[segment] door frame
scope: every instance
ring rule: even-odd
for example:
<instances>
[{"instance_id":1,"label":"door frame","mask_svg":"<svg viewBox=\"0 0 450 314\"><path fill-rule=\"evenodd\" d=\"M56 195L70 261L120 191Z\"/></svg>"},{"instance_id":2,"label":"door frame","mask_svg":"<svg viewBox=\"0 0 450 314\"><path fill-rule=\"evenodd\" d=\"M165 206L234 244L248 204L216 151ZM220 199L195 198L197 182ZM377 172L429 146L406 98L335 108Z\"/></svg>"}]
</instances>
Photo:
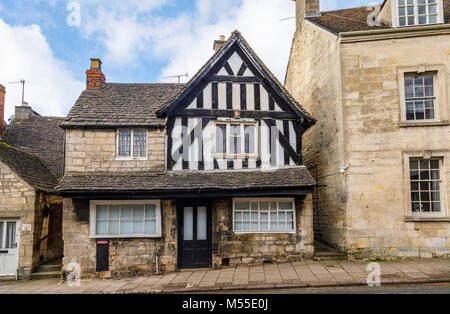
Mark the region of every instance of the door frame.
<instances>
[{"instance_id":1,"label":"door frame","mask_svg":"<svg viewBox=\"0 0 450 314\"><path fill-rule=\"evenodd\" d=\"M206 199L178 199L176 202L177 229L177 240L178 244L177 255L177 269L188 269L183 267L182 268L183 262L183 235L182 230L183 225L182 212L184 207L195 206L207 206L207 226L208 248L208 268L212 268L212 200Z\"/></svg>"},{"instance_id":2,"label":"door frame","mask_svg":"<svg viewBox=\"0 0 450 314\"><path fill-rule=\"evenodd\" d=\"M16 244L16 248L12 249L2 248L0 251L8 251L8 253L3 253L8 255L10 250L15 250L16 252L16 263L14 271L14 273L0 273L0 277L2 277L15 276L17 279L17 272L19 267L20 259L20 248L19 250L20 245L21 233L20 235L21 227L21 219L17 218L0 218L0 221L4 223L3 230L3 235L2 239L3 241L2 245L7 242L6 241L7 223L10 222L15 222L16 224L16 233L15 238Z\"/></svg>"}]
</instances>

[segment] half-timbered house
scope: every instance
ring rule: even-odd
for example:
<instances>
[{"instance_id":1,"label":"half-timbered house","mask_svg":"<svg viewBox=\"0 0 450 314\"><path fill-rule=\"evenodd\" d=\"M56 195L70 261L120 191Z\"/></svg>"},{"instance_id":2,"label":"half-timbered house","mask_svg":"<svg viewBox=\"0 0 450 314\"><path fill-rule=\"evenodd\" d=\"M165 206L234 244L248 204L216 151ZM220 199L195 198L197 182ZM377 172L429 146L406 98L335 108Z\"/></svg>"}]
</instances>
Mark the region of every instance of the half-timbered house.
<instances>
[{"instance_id":1,"label":"half-timbered house","mask_svg":"<svg viewBox=\"0 0 450 314\"><path fill-rule=\"evenodd\" d=\"M91 59L91 69L87 71L87 86L62 125L66 132L65 174L57 189L64 198L64 264L78 262L84 275L97 273L123 275L152 272L168 272L186 268L206 268L270 262L298 260L313 254L312 203L311 195L315 182L302 162L302 134L316 122L289 94L253 51L237 30L228 40L215 41L215 54L187 84L106 84L99 59Z\"/></svg>"}]
</instances>

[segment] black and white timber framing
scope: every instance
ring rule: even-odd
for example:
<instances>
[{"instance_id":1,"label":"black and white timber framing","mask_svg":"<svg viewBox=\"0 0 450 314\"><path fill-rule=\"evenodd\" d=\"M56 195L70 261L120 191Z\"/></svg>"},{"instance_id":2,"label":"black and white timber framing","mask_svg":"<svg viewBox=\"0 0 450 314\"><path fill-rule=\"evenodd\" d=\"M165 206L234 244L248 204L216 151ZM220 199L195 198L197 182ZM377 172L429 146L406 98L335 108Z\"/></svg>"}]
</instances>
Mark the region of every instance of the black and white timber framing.
<instances>
[{"instance_id":1,"label":"black and white timber framing","mask_svg":"<svg viewBox=\"0 0 450 314\"><path fill-rule=\"evenodd\" d=\"M200 71L188 84L181 96L170 105L160 111L159 115L167 117L167 170L219 170L264 169L303 165L302 154L302 135L316 121L301 110L246 43L239 32L235 32L224 46ZM257 150L254 154L229 155L216 153L216 127L217 123L246 124L253 124L256 130Z\"/></svg>"}]
</instances>

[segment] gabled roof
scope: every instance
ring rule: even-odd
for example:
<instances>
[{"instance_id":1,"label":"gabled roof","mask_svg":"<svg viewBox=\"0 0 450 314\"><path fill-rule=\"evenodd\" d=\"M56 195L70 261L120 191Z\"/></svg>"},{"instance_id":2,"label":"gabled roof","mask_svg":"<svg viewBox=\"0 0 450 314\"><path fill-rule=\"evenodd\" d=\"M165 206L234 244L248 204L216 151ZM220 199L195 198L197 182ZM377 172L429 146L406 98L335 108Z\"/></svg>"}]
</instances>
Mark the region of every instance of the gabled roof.
<instances>
[{"instance_id":1,"label":"gabled roof","mask_svg":"<svg viewBox=\"0 0 450 314\"><path fill-rule=\"evenodd\" d=\"M380 26L369 26L367 22L367 18L370 12L368 11L366 6L360 7L331 11L321 12L321 16L315 17L308 17L305 19L335 34L346 32L361 31L381 29L392 29L393 27L383 24ZM444 10L444 22L448 24L450 21L450 0L443 0ZM386 1L383 4L384 7Z\"/></svg>"},{"instance_id":2,"label":"gabled roof","mask_svg":"<svg viewBox=\"0 0 450 314\"><path fill-rule=\"evenodd\" d=\"M52 173L56 177L62 177L64 157L64 132L60 127L61 122L64 121L64 117L49 117L36 115L26 119L14 119L10 124L6 126L3 141L11 146L35 155L43 161L46 166Z\"/></svg>"},{"instance_id":3,"label":"gabled roof","mask_svg":"<svg viewBox=\"0 0 450 314\"><path fill-rule=\"evenodd\" d=\"M106 83L99 89L91 89L83 91L61 126L64 128L103 128L122 126L135 126L158 127L164 125L164 119L156 117L156 111L163 105L171 102L179 95L185 84L160 83L152 84L128 84Z\"/></svg>"},{"instance_id":4,"label":"gabled roof","mask_svg":"<svg viewBox=\"0 0 450 314\"><path fill-rule=\"evenodd\" d=\"M59 183L42 161L37 157L29 153L0 142L0 161L10 168L13 171L23 180L35 189L47 192L55 192L54 188Z\"/></svg>"},{"instance_id":5,"label":"gabled roof","mask_svg":"<svg viewBox=\"0 0 450 314\"><path fill-rule=\"evenodd\" d=\"M255 74L263 78L263 82L271 86L281 99L283 99L290 108L301 117L305 119L311 125L315 123L315 119L296 101L257 55L243 37L240 32L236 30L220 50L216 52L196 74L192 78L185 86L178 98L174 102L164 104L156 114L166 116L184 101L188 96L192 96L194 89L199 85L204 82L220 68L227 59L227 54L234 46L242 51L254 69Z\"/></svg>"},{"instance_id":6,"label":"gabled roof","mask_svg":"<svg viewBox=\"0 0 450 314\"><path fill-rule=\"evenodd\" d=\"M251 171L195 172L149 172L127 173L70 173L65 176L56 189L60 192L90 191L94 192L107 191L122 191L131 192L146 191L154 193L161 192L171 192L176 193L190 191L204 192L213 191L240 191L256 189L260 189L301 188L314 186L315 182L308 170L304 167L293 168L264 171L259 170Z\"/></svg>"}]
</instances>

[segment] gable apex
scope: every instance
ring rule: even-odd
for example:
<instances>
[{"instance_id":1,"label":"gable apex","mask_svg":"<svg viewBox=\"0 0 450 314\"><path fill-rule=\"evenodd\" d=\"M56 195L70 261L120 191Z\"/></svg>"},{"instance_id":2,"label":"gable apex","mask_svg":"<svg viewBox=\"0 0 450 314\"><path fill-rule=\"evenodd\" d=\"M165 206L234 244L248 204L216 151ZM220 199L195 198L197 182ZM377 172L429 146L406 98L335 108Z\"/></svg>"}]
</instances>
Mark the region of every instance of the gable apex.
<instances>
[{"instance_id":1,"label":"gable apex","mask_svg":"<svg viewBox=\"0 0 450 314\"><path fill-rule=\"evenodd\" d=\"M181 105L186 106L194 99L197 91L207 85L209 80L214 75L233 77L239 73L239 76L256 77L264 84L272 89L283 102L309 126L315 124L315 119L300 106L278 80L270 71L259 58L243 37L240 32L236 30L226 42L221 49L216 52L197 73L192 78L186 85L179 97L169 104L160 108L157 113L159 116L164 117L168 115ZM244 64L247 68L243 69Z\"/></svg>"}]
</instances>

